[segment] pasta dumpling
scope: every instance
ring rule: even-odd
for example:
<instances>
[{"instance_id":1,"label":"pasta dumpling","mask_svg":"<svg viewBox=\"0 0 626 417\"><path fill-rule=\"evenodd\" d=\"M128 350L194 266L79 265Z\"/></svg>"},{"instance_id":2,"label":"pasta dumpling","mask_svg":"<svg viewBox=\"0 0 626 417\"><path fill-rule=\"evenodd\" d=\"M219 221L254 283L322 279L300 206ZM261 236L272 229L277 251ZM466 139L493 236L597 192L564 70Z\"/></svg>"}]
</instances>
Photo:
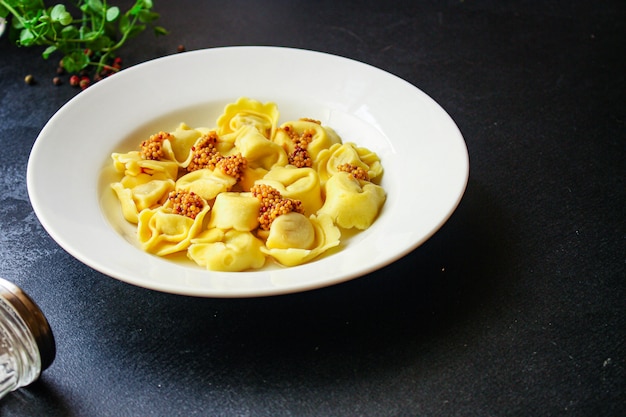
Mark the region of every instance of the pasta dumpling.
<instances>
[{"instance_id":1,"label":"pasta dumpling","mask_svg":"<svg viewBox=\"0 0 626 417\"><path fill-rule=\"evenodd\" d=\"M238 131L241 127L248 126L252 126L266 138L271 139L274 135L277 126L279 115L278 107L273 103L264 103L244 97L235 102L226 106L223 113L217 120L217 129L219 135L229 134Z\"/></svg>"},{"instance_id":2,"label":"pasta dumpling","mask_svg":"<svg viewBox=\"0 0 626 417\"><path fill-rule=\"evenodd\" d=\"M325 214L331 217L337 225L345 229L356 228L362 230L368 228L373 222L377 216L386 198L386 194L384 190L381 186L365 181L360 181L350 174L346 172L338 172L327 180L326 185L326 199L322 208L318 211L318 215Z\"/></svg>"},{"instance_id":3,"label":"pasta dumpling","mask_svg":"<svg viewBox=\"0 0 626 417\"><path fill-rule=\"evenodd\" d=\"M141 211L138 216L138 220L137 237L143 250L161 256L167 255L185 250L189 246L191 239L202 231L205 216L210 210L208 203L205 203L200 212L193 218L173 212L170 200L162 206L155 209L146 209Z\"/></svg>"},{"instance_id":4,"label":"pasta dumpling","mask_svg":"<svg viewBox=\"0 0 626 417\"><path fill-rule=\"evenodd\" d=\"M240 231L251 231L255 229L259 226L258 216L261 205L260 201L249 193L224 192L217 195L215 200L208 225L209 228L232 229Z\"/></svg>"},{"instance_id":5,"label":"pasta dumpling","mask_svg":"<svg viewBox=\"0 0 626 417\"><path fill-rule=\"evenodd\" d=\"M274 141L283 147L291 158L297 155L299 151L304 149L313 162L323 149L327 149L335 143L340 143L341 140L332 129L327 129L318 122L307 119L300 120L283 123L277 131L275 136Z\"/></svg>"},{"instance_id":6,"label":"pasta dumpling","mask_svg":"<svg viewBox=\"0 0 626 417\"><path fill-rule=\"evenodd\" d=\"M112 183L111 186L115 192L120 202L124 218L128 221L135 224L138 222L138 213L147 208L153 208L164 203L169 193L174 190L175 183L171 178L161 179L145 174L141 174L137 176L125 176L120 182Z\"/></svg>"},{"instance_id":7,"label":"pasta dumpling","mask_svg":"<svg viewBox=\"0 0 626 417\"><path fill-rule=\"evenodd\" d=\"M252 126L243 126L238 130L235 141L235 145L241 154L246 158L249 167L254 168L261 168L269 170L276 166L285 166L288 162L288 157L285 151L282 147L266 138L264 135Z\"/></svg>"},{"instance_id":8,"label":"pasta dumpling","mask_svg":"<svg viewBox=\"0 0 626 417\"><path fill-rule=\"evenodd\" d=\"M352 142L334 144L329 148L321 151L314 163L314 167L319 174L321 183L324 184L329 177L342 170L341 168L348 166L353 169L357 168L362 170L366 175L368 181L375 182L382 176L383 168L379 157L374 152L362 147L358 147Z\"/></svg>"},{"instance_id":9,"label":"pasta dumpling","mask_svg":"<svg viewBox=\"0 0 626 417\"><path fill-rule=\"evenodd\" d=\"M205 200L210 201L216 198L218 194L229 191L237 182L236 178L226 174L221 170L217 169L213 170L205 169L200 169L186 174L180 177L176 182L176 189L193 192L205 199Z\"/></svg>"},{"instance_id":10,"label":"pasta dumpling","mask_svg":"<svg viewBox=\"0 0 626 417\"><path fill-rule=\"evenodd\" d=\"M223 231L219 229L208 229L210 230L201 237L193 240L187 251L188 257L198 264L211 270L218 271L236 272L261 268L265 263L266 257L261 250L263 243L250 232L241 231L235 230Z\"/></svg>"},{"instance_id":11,"label":"pasta dumpling","mask_svg":"<svg viewBox=\"0 0 626 417\"><path fill-rule=\"evenodd\" d=\"M262 179L257 181L258 184L265 184L270 186L279 191L282 196L301 201L304 208L305 213L309 215L317 212L323 206L322 195L319 178L317 172L311 168L297 168L290 165L285 167L276 167L268 172Z\"/></svg>"},{"instance_id":12,"label":"pasta dumpling","mask_svg":"<svg viewBox=\"0 0 626 417\"><path fill-rule=\"evenodd\" d=\"M140 174L146 174L150 175L161 174L170 179L177 180L179 166L176 162L165 160L158 160L144 159L139 151L131 151L127 153L113 153L111 156L113 160L115 171L124 173L125 175L136 176Z\"/></svg>"},{"instance_id":13,"label":"pasta dumpling","mask_svg":"<svg viewBox=\"0 0 626 417\"><path fill-rule=\"evenodd\" d=\"M330 249L339 245L341 234L340 230L334 225L332 220L328 215L312 216L308 218L301 214L293 212L278 217L272 224L265 246L260 249L284 266L294 266L308 262ZM287 246L291 243L295 246Z\"/></svg>"},{"instance_id":14,"label":"pasta dumpling","mask_svg":"<svg viewBox=\"0 0 626 417\"><path fill-rule=\"evenodd\" d=\"M315 242L315 230L311 221L305 215L295 212L291 212L280 216L275 219L272 224L266 242L266 246L270 249L286 249L290 248L305 249L311 249Z\"/></svg>"},{"instance_id":15,"label":"pasta dumpling","mask_svg":"<svg viewBox=\"0 0 626 417\"><path fill-rule=\"evenodd\" d=\"M202 135L207 133L205 129L194 129L183 123L182 123L162 141L162 145L165 155L170 159L178 163L179 166L186 167L189 163L191 156L191 151L193 146Z\"/></svg>"}]
</instances>

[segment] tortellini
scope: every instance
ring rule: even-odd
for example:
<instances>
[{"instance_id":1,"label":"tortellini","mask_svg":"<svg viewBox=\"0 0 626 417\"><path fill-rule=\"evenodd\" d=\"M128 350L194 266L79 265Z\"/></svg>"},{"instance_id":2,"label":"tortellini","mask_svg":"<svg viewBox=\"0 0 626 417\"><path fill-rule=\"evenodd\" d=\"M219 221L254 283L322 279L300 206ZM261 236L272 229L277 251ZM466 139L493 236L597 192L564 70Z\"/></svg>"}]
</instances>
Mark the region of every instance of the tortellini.
<instances>
[{"instance_id":1,"label":"tortellini","mask_svg":"<svg viewBox=\"0 0 626 417\"><path fill-rule=\"evenodd\" d=\"M240 231L234 229L226 231L215 229L209 229L208 233L203 237L194 239L187 252L188 257L200 265L212 270L219 271L236 272L251 269L257 269L263 267L266 261L266 257L262 252L263 242L250 232Z\"/></svg>"},{"instance_id":2,"label":"tortellini","mask_svg":"<svg viewBox=\"0 0 626 417\"><path fill-rule=\"evenodd\" d=\"M260 201L249 193L245 193L226 192L220 194L216 197L208 227L211 228L218 228L224 230L234 229L240 231L252 231L258 228L259 225L258 216L261 205Z\"/></svg>"},{"instance_id":3,"label":"tortellini","mask_svg":"<svg viewBox=\"0 0 626 417\"><path fill-rule=\"evenodd\" d=\"M255 128L251 126L242 126L237 132L235 142L235 146L239 149L241 153L247 160L250 167L257 168L262 168L266 170L270 170L276 166L285 166L288 162L288 157L283 147L269 140Z\"/></svg>"},{"instance_id":4,"label":"tortellini","mask_svg":"<svg viewBox=\"0 0 626 417\"><path fill-rule=\"evenodd\" d=\"M339 245L341 232L333 223L330 217L323 215L318 217L314 216L308 218L301 214L292 212L278 217L272 224L265 248L261 247L262 251L271 256L284 266L295 266L310 261L329 249Z\"/></svg>"},{"instance_id":5,"label":"tortellini","mask_svg":"<svg viewBox=\"0 0 626 417\"><path fill-rule=\"evenodd\" d=\"M318 213L326 214L330 216L335 222L339 226L346 229L355 228L362 230L367 228L372 224L376 217L385 200L386 195L384 190L381 186L368 182L364 182L363 184L348 173L344 172L339 172L328 179L326 186L326 199L324 204Z\"/></svg>"},{"instance_id":6,"label":"tortellini","mask_svg":"<svg viewBox=\"0 0 626 417\"><path fill-rule=\"evenodd\" d=\"M138 223L137 236L142 248L146 251L161 256L172 254L186 249L190 244L192 239L202 231L205 216L209 212L210 208L207 203L205 208L193 219L189 217L180 215L171 211L167 203L165 205L156 209L145 209L140 212L138 218Z\"/></svg>"},{"instance_id":7,"label":"tortellini","mask_svg":"<svg viewBox=\"0 0 626 417\"><path fill-rule=\"evenodd\" d=\"M366 148L358 147L353 143L336 143L330 147L321 151L315 162L315 168L320 176L320 180L323 184L332 176L341 170L338 168L347 165L363 169L366 173L369 181L377 181L383 173L383 168L377 155Z\"/></svg>"},{"instance_id":8,"label":"tortellini","mask_svg":"<svg viewBox=\"0 0 626 417\"><path fill-rule=\"evenodd\" d=\"M293 166L289 165L284 167L277 167L268 172L263 178L257 181L257 183L267 184L278 190L283 196L301 201L307 214L314 214L320 209L323 203L320 183L318 174L313 168L296 168Z\"/></svg>"},{"instance_id":9,"label":"tortellini","mask_svg":"<svg viewBox=\"0 0 626 417\"><path fill-rule=\"evenodd\" d=\"M287 249L291 248L300 249L311 249L315 243L315 230L313 224L305 215L295 212L291 212L278 217L272 222L266 242L267 249Z\"/></svg>"},{"instance_id":10,"label":"tortellini","mask_svg":"<svg viewBox=\"0 0 626 417\"><path fill-rule=\"evenodd\" d=\"M343 140L333 129L316 120L306 118L279 123L279 108L273 103L264 103L244 97L225 107L214 128L194 127L181 123L169 132L161 131L142 141L138 150L112 154L113 165L121 178L110 185L119 201L122 214L128 222L136 224L138 245L145 251L160 256L184 252L192 262L210 270L234 272L261 269L270 262L289 267L312 261L324 254L340 250L342 229L367 229L377 218L386 199L386 192L380 184L383 173L382 161L374 151Z\"/></svg>"},{"instance_id":11,"label":"tortellini","mask_svg":"<svg viewBox=\"0 0 626 417\"><path fill-rule=\"evenodd\" d=\"M125 219L130 222L136 224L138 221L138 213L145 209L156 207L163 204L170 191L174 190L175 182L169 178L163 179L154 178L146 174L141 174L135 177L126 176L119 182L111 185L121 203L122 212Z\"/></svg>"},{"instance_id":12,"label":"tortellini","mask_svg":"<svg viewBox=\"0 0 626 417\"><path fill-rule=\"evenodd\" d=\"M197 194L208 201L215 199L221 193L229 191L236 183L236 179L220 170L201 169L193 171L182 176L176 181L176 189L189 191Z\"/></svg>"},{"instance_id":13,"label":"tortellini","mask_svg":"<svg viewBox=\"0 0 626 417\"><path fill-rule=\"evenodd\" d=\"M265 137L270 140L275 133L279 117L279 112L275 103L267 103L263 104L257 101L242 97L235 103L228 104L223 113L217 120L217 130L220 135L236 132L241 128L245 126L249 126L253 127Z\"/></svg>"},{"instance_id":14,"label":"tortellini","mask_svg":"<svg viewBox=\"0 0 626 417\"><path fill-rule=\"evenodd\" d=\"M118 172L122 172L127 176L136 176L142 174L157 176L175 180L178 175L178 165L176 162L165 160L158 160L146 159L141 156L140 152L136 151L132 151L124 154L118 153L112 153L112 158L114 162L114 167Z\"/></svg>"},{"instance_id":15,"label":"tortellini","mask_svg":"<svg viewBox=\"0 0 626 417\"><path fill-rule=\"evenodd\" d=\"M168 158L176 162L179 166L186 167L189 163L191 156L191 149L202 135L204 132L198 129L193 129L182 122L176 129L164 138L163 143L164 151Z\"/></svg>"},{"instance_id":16,"label":"tortellini","mask_svg":"<svg viewBox=\"0 0 626 417\"><path fill-rule=\"evenodd\" d=\"M340 143L341 139L332 129L322 126L319 122L307 119L292 121L284 123L277 132L274 141L284 147L288 153L294 153L296 146L301 146L299 142L304 141L308 142L306 146L307 152L313 160L317 157L318 153L336 143Z\"/></svg>"}]
</instances>

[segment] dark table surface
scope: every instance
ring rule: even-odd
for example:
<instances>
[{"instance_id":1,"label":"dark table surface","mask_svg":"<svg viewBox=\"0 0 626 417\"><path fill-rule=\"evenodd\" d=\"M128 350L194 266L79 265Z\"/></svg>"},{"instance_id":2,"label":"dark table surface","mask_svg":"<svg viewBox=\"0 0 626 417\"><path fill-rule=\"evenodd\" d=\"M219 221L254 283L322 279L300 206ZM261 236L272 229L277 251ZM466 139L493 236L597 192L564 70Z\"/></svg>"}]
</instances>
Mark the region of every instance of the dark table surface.
<instances>
[{"instance_id":1,"label":"dark table surface","mask_svg":"<svg viewBox=\"0 0 626 417\"><path fill-rule=\"evenodd\" d=\"M276 45L324 51L372 64L409 81L439 102L459 125L470 152L470 177L466 193L454 215L429 241L396 263L361 278L320 290L264 298L230 299L191 298L139 288L101 275L70 256L45 233L30 205L25 180L30 149L46 121L80 90L51 84L56 62L41 60L39 50L14 47L4 35L0 42L0 275L24 288L48 316L57 341L57 358L37 383L6 396L0 403L1 416L505 416L626 416L625 172L626 140L626 4L622 1L477 1L471 0L382 2L326 1L155 2L169 35L160 39L146 32L121 51L127 65L174 53L180 43L188 50L235 45ZM22 80L30 72L39 82L29 87Z\"/></svg>"}]
</instances>

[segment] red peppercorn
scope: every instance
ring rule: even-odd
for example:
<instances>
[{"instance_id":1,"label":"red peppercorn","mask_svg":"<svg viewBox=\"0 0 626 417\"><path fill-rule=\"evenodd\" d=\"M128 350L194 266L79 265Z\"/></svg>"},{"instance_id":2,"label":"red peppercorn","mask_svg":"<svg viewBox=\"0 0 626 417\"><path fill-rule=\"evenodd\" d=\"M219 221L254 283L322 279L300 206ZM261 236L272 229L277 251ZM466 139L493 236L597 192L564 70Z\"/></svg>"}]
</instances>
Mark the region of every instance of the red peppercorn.
<instances>
[{"instance_id":1,"label":"red peppercorn","mask_svg":"<svg viewBox=\"0 0 626 417\"><path fill-rule=\"evenodd\" d=\"M83 90L84 90L89 87L90 83L90 79L87 77L82 77L79 83L79 87Z\"/></svg>"},{"instance_id":2,"label":"red peppercorn","mask_svg":"<svg viewBox=\"0 0 626 417\"><path fill-rule=\"evenodd\" d=\"M79 76L75 75L72 75L69 80L70 85L74 87L78 87L80 82L80 80Z\"/></svg>"},{"instance_id":3,"label":"red peppercorn","mask_svg":"<svg viewBox=\"0 0 626 417\"><path fill-rule=\"evenodd\" d=\"M62 84L62 82L61 78L57 76L53 78L53 84L58 86Z\"/></svg>"}]
</instances>

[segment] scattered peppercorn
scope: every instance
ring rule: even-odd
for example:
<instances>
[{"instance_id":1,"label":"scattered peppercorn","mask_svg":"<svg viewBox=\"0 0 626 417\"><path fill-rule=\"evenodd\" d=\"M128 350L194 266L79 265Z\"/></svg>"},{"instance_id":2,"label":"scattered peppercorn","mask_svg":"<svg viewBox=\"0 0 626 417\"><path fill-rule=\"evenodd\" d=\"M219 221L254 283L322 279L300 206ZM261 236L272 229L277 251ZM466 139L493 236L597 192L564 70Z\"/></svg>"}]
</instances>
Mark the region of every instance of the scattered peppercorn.
<instances>
[{"instance_id":1,"label":"scattered peppercorn","mask_svg":"<svg viewBox=\"0 0 626 417\"><path fill-rule=\"evenodd\" d=\"M80 77L79 86L82 90L84 90L89 87L91 82L90 81L89 77L85 76Z\"/></svg>"},{"instance_id":2,"label":"scattered peppercorn","mask_svg":"<svg viewBox=\"0 0 626 417\"><path fill-rule=\"evenodd\" d=\"M177 52L182 53L180 52L185 52L186 49L184 45L180 44L177 48Z\"/></svg>"},{"instance_id":3,"label":"scattered peppercorn","mask_svg":"<svg viewBox=\"0 0 626 417\"><path fill-rule=\"evenodd\" d=\"M194 220L204 207L204 202L201 197L193 192L179 190L170 192L167 199L171 202L171 208L173 213L185 216Z\"/></svg>"},{"instance_id":4,"label":"scattered peppercorn","mask_svg":"<svg viewBox=\"0 0 626 417\"><path fill-rule=\"evenodd\" d=\"M69 80L69 84L73 87L78 87L80 82L80 77L77 75L72 75Z\"/></svg>"},{"instance_id":5,"label":"scattered peppercorn","mask_svg":"<svg viewBox=\"0 0 626 417\"><path fill-rule=\"evenodd\" d=\"M116 57L111 61L111 65L103 64L105 65L100 66L100 71L95 73L87 68L81 70L76 74L69 75L68 82L71 87L79 87L84 90L89 87L92 83L96 83L104 78L119 72L122 68L123 61L121 57ZM64 64L63 59L60 59L55 70L56 75L52 79L52 83L57 86L64 84L64 80L61 76L65 75L67 71ZM33 74L27 74L24 79L25 83L29 85L37 84ZM85 48L84 53L89 56L93 55L93 51Z\"/></svg>"},{"instance_id":6,"label":"scattered peppercorn","mask_svg":"<svg viewBox=\"0 0 626 417\"><path fill-rule=\"evenodd\" d=\"M266 184L256 184L250 190L253 196L257 198L261 203L258 219L260 228L264 230L269 230L273 221L279 216L291 212L304 213L304 209L300 200L291 199L282 196L278 190Z\"/></svg>"},{"instance_id":7,"label":"scattered peppercorn","mask_svg":"<svg viewBox=\"0 0 626 417\"><path fill-rule=\"evenodd\" d=\"M166 139L172 139L172 134L162 131L150 136L147 140L142 141L140 145L141 151L141 158L149 160L157 160L165 158L165 153L162 147L163 141Z\"/></svg>"},{"instance_id":8,"label":"scattered peppercorn","mask_svg":"<svg viewBox=\"0 0 626 417\"><path fill-rule=\"evenodd\" d=\"M113 73L118 71L121 70L122 66L122 60L120 57L116 57L113 61L112 66L111 64L112 69L111 69L110 73Z\"/></svg>"},{"instance_id":9,"label":"scattered peppercorn","mask_svg":"<svg viewBox=\"0 0 626 417\"><path fill-rule=\"evenodd\" d=\"M102 70L97 74L96 75L101 79L105 78L119 71L119 69L117 69L111 66L104 66Z\"/></svg>"}]
</instances>

